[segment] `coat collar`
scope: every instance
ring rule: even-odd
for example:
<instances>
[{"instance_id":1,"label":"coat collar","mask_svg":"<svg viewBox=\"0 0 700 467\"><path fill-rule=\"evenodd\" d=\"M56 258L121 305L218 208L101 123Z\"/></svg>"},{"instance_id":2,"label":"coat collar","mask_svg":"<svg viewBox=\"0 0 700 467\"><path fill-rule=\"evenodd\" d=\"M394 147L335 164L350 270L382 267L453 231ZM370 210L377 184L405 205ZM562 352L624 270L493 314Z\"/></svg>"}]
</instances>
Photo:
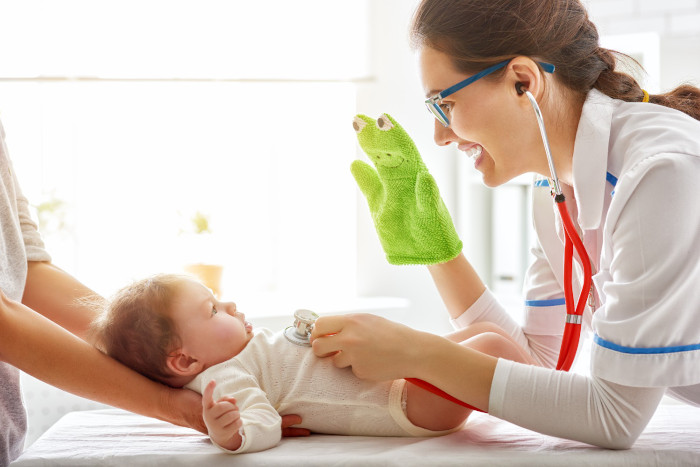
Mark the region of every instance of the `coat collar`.
<instances>
[{"instance_id":1,"label":"coat collar","mask_svg":"<svg viewBox=\"0 0 700 467\"><path fill-rule=\"evenodd\" d=\"M584 103L575 139L573 158L573 187L578 209L578 224L584 230L598 229L603 220L603 214L605 189L608 161L609 144L614 106L614 100L593 88L588 94Z\"/></svg>"}]
</instances>

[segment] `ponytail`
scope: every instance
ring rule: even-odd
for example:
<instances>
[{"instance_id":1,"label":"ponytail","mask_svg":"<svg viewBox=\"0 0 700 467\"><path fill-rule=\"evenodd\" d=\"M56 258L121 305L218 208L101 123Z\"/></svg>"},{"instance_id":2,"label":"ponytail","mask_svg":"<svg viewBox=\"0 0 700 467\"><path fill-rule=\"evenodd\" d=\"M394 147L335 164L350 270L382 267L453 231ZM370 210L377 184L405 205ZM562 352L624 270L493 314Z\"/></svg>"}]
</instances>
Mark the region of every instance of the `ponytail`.
<instances>
[{"instance_id":1,"label":"ponytail","mask_svg":"<svg viewBox=\"0 0 700 467\"><path fill-rule=\"evenodd\" d=\"M423 0L417 10L412 24L411 37L414 47L429 46L450 56L456 69L465 73L473 73L504 60L520 55L532 57L555 65L557 71L552 77L582 98L593 88L613 98L631 102L642 102L646 95L633 76L616 70L617 58L624 57L633 60L623 54L600 47L598 31L580 0ZM683 85L668 93L650 96L649 102L677 109L700 121L700 89L691 85Z\"/></svg>"},{"instance_id":2,"label":"ponytail","mask_svg":"<svg viewBox=\"0 0 700 467\"><path fill-rule=\"evenodd\" d=\"M650 96L650 102L679 110L689 115L695 119L700 121L700 88L687 84L683 84L668 93Z\"/></svg>"},{"instance_id":3,"label":"ponytail","mask_svg":"<svg viewBox=\"0 0 700 467\"><path fill-rule=\"evenodd\" d=\"M633 61L637 66L641 67L635 60L624 54L599 47L596 51L596 55L605 66L592 87L613 98L629 102L643 101L645 97L645 92L633 77L626 73L615 70L618 55ZM648 102L679 110L689 115L695 119L700 120L700 89L688 84L684 84L667 93L648 96Z\"/></svg>"}]
</instances>

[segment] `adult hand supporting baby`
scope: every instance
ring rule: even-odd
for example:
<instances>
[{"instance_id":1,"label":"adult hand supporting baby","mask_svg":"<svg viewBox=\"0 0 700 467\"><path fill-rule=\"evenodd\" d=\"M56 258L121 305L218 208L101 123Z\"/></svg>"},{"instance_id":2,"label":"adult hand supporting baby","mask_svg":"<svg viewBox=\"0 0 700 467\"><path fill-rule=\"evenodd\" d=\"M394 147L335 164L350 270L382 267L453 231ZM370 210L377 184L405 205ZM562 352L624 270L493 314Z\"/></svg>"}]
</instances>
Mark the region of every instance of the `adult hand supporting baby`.
<instances>
[{"instance_id":1,"label":"adult hand supporting baby","mask_svg":"<svg viewBox=\"0 0 700 467\"><path fill-rule=\"evenodd\" d=\"M207 428L203 420L201 395L188 389L180 388L172 388L163 386L165 400L163 404L166 408L166 413L168 416L161 417L165 420L176 425L189 427L206 434Z\"/></svg>"},{"instance_id":2,"label":"adult hand supporting baby","mask_svg":"<svg viewBox=\"0 0 700 467\"><path fill-rule=\"evenodd\" d=\"M296 427L294 425L302 424L303 421L301 416L292 414L288 415L282 415L282 437L299 437L308 436L311 434L309 430L304 428Z\"/></svg>"}]
</instances>

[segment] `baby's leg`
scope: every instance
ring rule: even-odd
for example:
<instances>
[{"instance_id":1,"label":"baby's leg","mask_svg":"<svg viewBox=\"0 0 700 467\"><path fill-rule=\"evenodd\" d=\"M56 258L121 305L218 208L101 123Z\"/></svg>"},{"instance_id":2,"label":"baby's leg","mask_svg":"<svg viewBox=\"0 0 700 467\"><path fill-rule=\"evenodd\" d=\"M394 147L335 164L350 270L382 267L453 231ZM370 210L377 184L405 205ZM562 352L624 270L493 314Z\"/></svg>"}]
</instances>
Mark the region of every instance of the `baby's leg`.
<instances>
[{"instance_id":1,"label":"baby's leg","mask_svg":"<svg viewBox=\"0 0 700 467\"><path fill-rule=\"evenodd\" d=\"M479 322L464 328L445 335L443 336L448 339L487 354L501 358L505 358L513 361L535 365L537 364L526 349L522 348L512 337L501 328L493 323L489 322Z\"/></svg>"},{"instance_id":2,"label":"baby's leg","mask_svg":"<svg viewBox=\"0 0 700 467\"><path fill-rule=\"evenodd\" d=\"M410 382L406 382L407 395L406 404L406 414L408 418L414 425L434 431L440 431L449 430L459 426L468 418L472 411L464 407L449 401Z\"/></svg>"},{"instance_id":3,"label":"baby's leg","mask_svg":"<svg viewBox=\"0 0 700 467\"><path fill-rule=\"evenodd\" d=\"M408 382L407 387L407 417L415 425L435 431L449 430L460 425L465 421L472 411ZM495 326L489 330L482 329L480 334L475 334L460 344L490 355L523 363L534 364L534 362L527 352L519 346L506 335L499 332L500 328Z\"/></svg>"}]
</instances>

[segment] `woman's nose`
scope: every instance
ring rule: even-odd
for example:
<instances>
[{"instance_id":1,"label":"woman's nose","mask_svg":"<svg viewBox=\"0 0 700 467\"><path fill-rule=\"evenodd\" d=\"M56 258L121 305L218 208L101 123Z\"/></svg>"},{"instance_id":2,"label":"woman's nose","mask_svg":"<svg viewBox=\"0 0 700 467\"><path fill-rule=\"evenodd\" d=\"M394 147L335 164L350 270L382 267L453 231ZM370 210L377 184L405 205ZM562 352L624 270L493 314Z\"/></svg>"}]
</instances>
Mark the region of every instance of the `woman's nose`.
<instances>
[{"instance_id":1,"label":"woman's nose","mask_svg":"<svg viewBox=\"0 0 700 467\"><path fill-rule=\"evenodd\" d=\"M434 139L435 143L439 146L446 146L455 141L456 141L456 136L453 132L450 127L446 127L439 122L440 121L435 120L434 127Z\"/></svg>"}]
</instances>

